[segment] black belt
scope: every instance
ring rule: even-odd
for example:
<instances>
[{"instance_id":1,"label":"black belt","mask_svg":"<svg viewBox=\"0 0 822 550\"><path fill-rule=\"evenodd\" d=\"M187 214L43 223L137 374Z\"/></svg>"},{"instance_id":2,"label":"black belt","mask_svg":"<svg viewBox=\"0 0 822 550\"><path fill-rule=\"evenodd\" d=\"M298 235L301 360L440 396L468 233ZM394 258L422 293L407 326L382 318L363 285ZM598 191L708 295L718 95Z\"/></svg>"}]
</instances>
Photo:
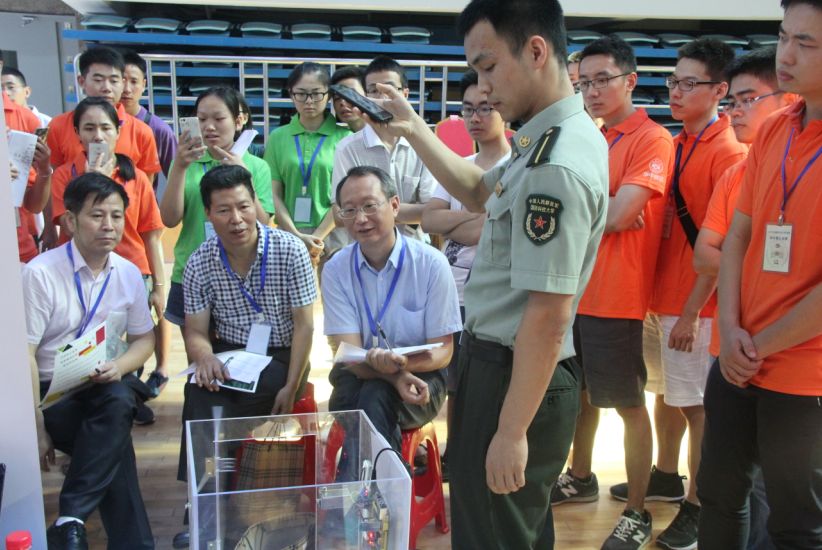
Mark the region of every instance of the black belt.
<instances>
[{"instance_id":1,"label":"black belt","mask_svg":"<svg viewBox=\"0 0 822 550\"><path fill-rule=\"evenodd\" d=\"M463 331L460 341L460 345L466 348L467 353L480 355L483 359L490 362L499 363L510 368L513 363L513 350L505 345L478 338L474 335L467 331Z\"/></svg>"}]
</instances>

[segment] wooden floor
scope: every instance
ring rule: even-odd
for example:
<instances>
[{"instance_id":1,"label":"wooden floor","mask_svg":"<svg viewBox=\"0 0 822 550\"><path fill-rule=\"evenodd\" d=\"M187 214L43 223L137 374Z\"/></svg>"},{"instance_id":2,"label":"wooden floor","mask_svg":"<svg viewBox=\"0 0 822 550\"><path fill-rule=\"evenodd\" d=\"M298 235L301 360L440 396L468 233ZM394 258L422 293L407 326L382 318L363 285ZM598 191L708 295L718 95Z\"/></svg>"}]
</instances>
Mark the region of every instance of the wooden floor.
<instances>
[{"instance_id":1,"label":"wooden floor","mask_svg":"<svg viewBox=\"0 0 822 550\"><path fill-rule=\"evenodd\" d=\"M170 549L173 536L183 529L182 521L187 487L176 479L181 423L183 378L173 378L161 396L150 403L156 414L156 423L146 427L134 426L133 435L142 491L158 549ZM598 549L614 527L623 505L609 497L608 487L624 480L621 421L614 411L607 411L602 415L594 457L594 469L599 478L600 498L596 503L568 504L557 507L554 512L558 549L581 550ZM316 398L321 410L326 409L331 389L327 377L330 366L330 352L322 333L322 312L318 305L315 316L315 335L312 356L311 381L315 384ZM49 524L57 517L57 501L63 478L59 464L67 462L67 456L58 457L58 465L43 477L45 506ZM450 549L450 535L440 534L431 522L422 532L418 540L418 549ZM648 503L653 518L655 535L666 527L677 511L676 505L661 503ZM96 512L87 523L91 549L105 549L105 535ZM176 373L185 369L185 355L179 331L175 327L172 351L171 372ZM445 406L435 424L441 442L446 441L445 411ZM680 462L680 472L687 472L684 451ZM151 359L148 370L154 367Z\"/></svg>"}]
</instances>

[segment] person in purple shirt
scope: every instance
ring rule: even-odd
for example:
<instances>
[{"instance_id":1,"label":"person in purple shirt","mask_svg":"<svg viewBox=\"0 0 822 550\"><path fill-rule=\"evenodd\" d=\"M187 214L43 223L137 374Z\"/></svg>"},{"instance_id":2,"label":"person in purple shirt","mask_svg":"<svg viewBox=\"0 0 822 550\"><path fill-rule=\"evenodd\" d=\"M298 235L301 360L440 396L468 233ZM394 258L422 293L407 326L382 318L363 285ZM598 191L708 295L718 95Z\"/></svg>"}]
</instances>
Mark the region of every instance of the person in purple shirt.
<instances>
[{"instance_id":1,"label":"person in purple shirt","mask_svg":"<svg viewBox=\"0 0 822 550\"><path fill-rule=\"evenodd\" d=\"M123 55L125 61L124 88L121 98L121 103L128 113L149 125L154 135L157 146L159 159L161 164L163 175L167 177L171 163L176 154L177 144L176 136L170 126L162 119L149 111L139 103L147 84L147 64L141 56L132 51L127 51ZM158 179L155 179L154 184L155 191L157 191Z\"/></svg>"},{"instance_id":2,"label":"person in purple shirt","mask_svg":"<svg viewBox=\"0 0 822 550\"><path fill-rule=\"evenodd\" d=\"M171 163L176 154L177 148L176 136L170 126L162 119L146 110L139 102L144 92L147 82L146 78L147 66L145 60L134 51L127 51L123 55L125 61L124 86L121 102L127 113L148 124L154 134L163 175L167 177ZM163 318L158 320L156 331L156 342L155 355L157 366L155 370L149 374L146 383L153 397L157 397L168 381L167 364L169 358L171 342L171 328L167 321ZM160 178L154 178L155 194L158 190L158 185Z\"/></svg>"}]
</instances>

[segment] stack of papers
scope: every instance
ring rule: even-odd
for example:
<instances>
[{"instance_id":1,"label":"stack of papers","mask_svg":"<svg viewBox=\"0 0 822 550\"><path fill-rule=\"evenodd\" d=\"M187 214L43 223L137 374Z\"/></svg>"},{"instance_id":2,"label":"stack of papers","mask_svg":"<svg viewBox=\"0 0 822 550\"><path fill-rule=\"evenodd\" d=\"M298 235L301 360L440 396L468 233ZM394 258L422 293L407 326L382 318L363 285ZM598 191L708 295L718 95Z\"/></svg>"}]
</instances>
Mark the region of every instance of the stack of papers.
<instances>
[{"instance_id":1,"label":"stack of papers","mask_svg":"<svg viewBox=\"0 0 822 550\"><path fill-rule=\"evenodd\" d=\"M332 361L334 363L359 363L365 361L367 350L361 348L342 341ZM408 356L442 347L442 343L436 343L434 344L428 344L398 348L394 348L393 352L399 355Z\"/></svg>"}]
</instances>

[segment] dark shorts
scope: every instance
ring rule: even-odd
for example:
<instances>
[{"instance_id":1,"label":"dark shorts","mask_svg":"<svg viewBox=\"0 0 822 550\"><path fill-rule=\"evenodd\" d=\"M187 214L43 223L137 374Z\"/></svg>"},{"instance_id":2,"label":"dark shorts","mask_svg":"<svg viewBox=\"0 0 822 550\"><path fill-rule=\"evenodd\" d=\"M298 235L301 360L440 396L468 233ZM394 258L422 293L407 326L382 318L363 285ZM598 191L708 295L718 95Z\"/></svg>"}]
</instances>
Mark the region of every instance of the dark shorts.
<instances>
[{"instance_id":1,"label":"dark shorts","mask_svg":"<svg viewBox=\"0 0 822 550\"><path fill-rule=\"evenodd\" d=\"M621 408L645 406L644 391L647 380L647 373L643 357L643 320L601 318L583 315L577 315L579 342L578 351L585 378L585 386L588 392L590 402L593 406L603 408Z\"/></svg>"},{"instance_id":2,"label":"dark shorts","mask_svg":"<svg viewBox=\"0 0 822 550\"><path fill-rule=\"evenodd\" d=\"M184 298L183 285L172 281L170 285L164 317L172 323L181 327L184 326L185 317L184 306Z\"/></svg>"}]
</instances>

